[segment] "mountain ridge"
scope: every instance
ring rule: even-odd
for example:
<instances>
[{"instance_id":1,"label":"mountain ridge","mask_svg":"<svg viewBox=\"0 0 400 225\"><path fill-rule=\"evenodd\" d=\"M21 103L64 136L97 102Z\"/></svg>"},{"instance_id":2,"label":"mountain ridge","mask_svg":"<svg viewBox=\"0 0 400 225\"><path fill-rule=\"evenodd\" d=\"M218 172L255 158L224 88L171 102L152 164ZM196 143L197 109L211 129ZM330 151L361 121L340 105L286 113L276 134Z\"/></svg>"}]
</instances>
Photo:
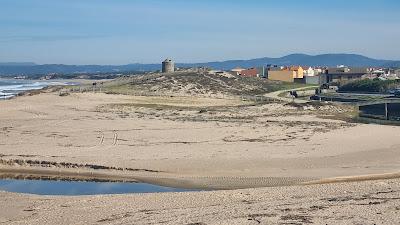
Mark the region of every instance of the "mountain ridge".
<instances>
[{"instance_id":1,"label":"mountain ridge","mask_svg":"<svg viewBox=\"0 0 400 225\"><path fill-rule=\"evenodd\" d=\"M272 58L268 57L258 58L247 60L235 60L219 61L203 63L191 64L181 64L184 65L189 65L200 66L213 65L210 67L214 67L220 69L231 69L236 66L245 67L253 67L270 64L273 65L292 65L315 66L325 66L332 67L340 65L345 65L353 67L365 67L369 66L374 67L378 67L397 62L398 61L393 60L389 60L375 59L367 57L362 55L356 54L331 54L311 55L296 53L277 58Z\"/></svg>"}]
</instances>

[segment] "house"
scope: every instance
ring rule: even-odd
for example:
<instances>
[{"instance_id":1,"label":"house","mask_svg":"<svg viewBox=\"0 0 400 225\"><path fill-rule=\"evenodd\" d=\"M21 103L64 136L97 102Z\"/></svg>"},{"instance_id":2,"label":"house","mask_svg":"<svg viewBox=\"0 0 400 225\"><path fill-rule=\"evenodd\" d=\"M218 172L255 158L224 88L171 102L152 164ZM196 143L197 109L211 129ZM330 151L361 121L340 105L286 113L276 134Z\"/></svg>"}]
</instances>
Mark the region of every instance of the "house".
<instances>
[{"instance_id":1,"label":"house","mask_svg":"<svg viewBox=\"0 0 400 225\"><path fill-rule=\"evenodd\" d=\"M221 77L233 78L234 76L233 77L232 73L220 70L209 70L208 73L208 75L220 76Z\"/></svg>"},{"instance_id":2,"label":"house","mask_svg":"<svg viewBox=\"0 0 400 225\"><path fill-rule=\"evenodd\" d=\"M296 79L303 79L304 75L304 72L302 67L298 66L294 66L290 67L287 67L282 69L278 69L277 67L268 71L268 79L272 80L288 82L295 82Z\"/></svg>"},{"instance_id":3,"label":"house","mask_svg":"<svg viewBox=\"0 0 400 225\"><path fill-rule=\"evenodd\" d=\"M268 80L268 75L270 71L279 71L283 68L281 68L276 65L267 65L267 67L264 67L264 78L267 78Z\"/></svg>"},{"instance_id":4,"label":"house","mask_svg":"<svg viewBox=\"0 0 400 225\"><path fill-rule=\"evenodd\" d=\"M220 70L210 70L209 69L208 74L213 75L215 75L220 74L225 72L221 70Z\"/></svg>"},{"instance_id":5,"label":"house","mask_svg":"<svg viewBox=\"0 0 400 225\"><path fill-rule=\"evenodd\" d=\"M385 76L385 71L382 69L374 69L376 70L372 70L370 73L378 77Z\"/></svg>"},{"instance_id":6,"label":"house","mask_svg":"<svg viewBox=\"0 0 400 225\"><path fill-rule=\"evenodd\" d=\"M234 75L241 75L241 72L245 70L245 69L238 67L237 67L233 69L232 68L231 73Z\"/></svg>"},{"instance_id":7,"label":"house","mask_svg":"<svg viewBox=\"0 0 400 225\"><path fill-rule=\"evenodd\" d=\"M311 67L306 66L304 67L304 66L302 67L304 71L304 76L315 76L315 70Z\"/></svg>"},{"instance_id":8,"label":"house","mask_svg":"<svg viewBox=\"0 0 400 225\"><path fill-rule=\"evenodd\" d=\"M397 76L398 77L400 78L400 69L395 70L394 72Z\"/></svg>"},{"instance_id":9,"label":"house","mask_svg":"<svg viewBox=\"0 0 400 225\"><path fill-rule=\"evenodd\" d=\"M367 68L353 68L343 67L340 67L336 68L329 68L324 72L326 73L321 74L321 84L336 83L342 83L340 84L351 82L351 81L356 80L363 79L361 78L365 75L369 73L368 72Z\"/></svg>"},{"instance_id":10,"label":"house","mask_svg":"<svg viewBox=\"0 0 400 225\"><path fill-rule=\"evenodd\" d=\"M320 84L320 80L321 76L319 75L324 71L320 68L314 68L306 66L302 68L304 68L304 76L303 83L307 84L318 85Z\"/></svg>"},{"instance_id":11,"label":"house","mask_svg":"<svg viewBox=\"0 0 400 225\"><path fill-rule=\"evenodd\" d=\"M289 67L288 70L290 71L294 71L296 75L294 78L302 79L304 76L304 69L300 66L291 66L293 67Z\"/></svg>"},{"instance_id":12,"label":"house","mask_svg":"<svg viewBox=\"0 0 400 225\"><path fill-rule=\"evenodd\" d=\"M268 68L264 66L258 68L259 72L259 77L262 78L267 78Z\"/></svg>"},{"instance_id":13,"label":"house","mask_svg":"<svg viewBox=\"0 0 400 225\"><path fill-rule=\"evenodd\" d=\"M314 68L314 75L318 75L323 73L325 70L326 69L320 68Z\"/></svg>"},{"instance_id":14,"label":"house","mask_svg":"<svg viewBox=\"0 0 400 225\"><path fill-rule=\"evenodd\" d=\"M260 73L259 69L255 68L249 68L251 69L242 70L240 75L244 77L259 77Z\"/></svg>"}]
</instances>

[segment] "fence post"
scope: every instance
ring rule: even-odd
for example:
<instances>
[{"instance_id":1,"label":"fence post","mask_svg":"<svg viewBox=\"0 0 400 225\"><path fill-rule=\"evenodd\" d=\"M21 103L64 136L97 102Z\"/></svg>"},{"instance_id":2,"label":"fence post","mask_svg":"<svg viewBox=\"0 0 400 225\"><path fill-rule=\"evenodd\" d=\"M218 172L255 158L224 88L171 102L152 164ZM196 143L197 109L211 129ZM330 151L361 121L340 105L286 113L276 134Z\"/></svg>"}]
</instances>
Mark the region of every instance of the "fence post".
<instances>
[{"instance_id":1,"label":"fence post","mask_svg":"<svg viewBox=\"0 0 400 225\"><path fill-rule=\"evenodd\" d=\"M389 120L389 116L388 113L389 115L388 110L388 103L385 103L385 116L386 120Z\"/></svg>"}]
</instances>

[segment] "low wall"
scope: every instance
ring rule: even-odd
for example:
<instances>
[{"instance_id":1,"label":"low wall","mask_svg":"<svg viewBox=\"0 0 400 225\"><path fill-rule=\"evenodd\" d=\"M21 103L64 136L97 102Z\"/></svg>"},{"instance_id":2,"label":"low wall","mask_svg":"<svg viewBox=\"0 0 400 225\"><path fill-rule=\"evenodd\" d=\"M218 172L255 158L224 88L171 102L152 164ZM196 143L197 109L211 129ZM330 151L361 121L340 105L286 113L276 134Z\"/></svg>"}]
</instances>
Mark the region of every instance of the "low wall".
<instances>
[{"instance_id":1,"label":"low wall","mask_svg":"<svg viewBox=\"0 0 400 225\"><path fill-rule=\"evenodd\" d=\"M400 126L400 121L386 120L382 119L378 119L366 117L358 117L354 119L355 122L371 124L391 125Z\"/></svg>"},{"instance_id":2,"label":"low wall","mask_svg":"<svg viewBox=\"0 0 400 225\"><path fill-rule=\"evenodd\" d=\"M400 121L400 103L382 103L378 104L372 104L359 106L359 112L360 117L376 119L385 120L396 121Z\"/></svg>"},{"instance_id":3,"label":"low wall","mask_svg":"<svg viewBox=\"0 0 400 225\"><path fill-rule=\"evenodd\" d=\"M320 76L305 76L304 79L305 83L308 84L312 84L319 85L320 83Z\"/></svg>"},{"instance_id":4,"label":"low wall","mask_svg":"<svg viewBox=\"0 0 400 225\"><path fill-rule=\"evenodd\" d=\"M310 97L311 100L322 101L335 102L352 103L362 102L364 101L359 99L353 98L345 98L329 96L318 95L314 95Z\"/></svg>"}]
</instances>

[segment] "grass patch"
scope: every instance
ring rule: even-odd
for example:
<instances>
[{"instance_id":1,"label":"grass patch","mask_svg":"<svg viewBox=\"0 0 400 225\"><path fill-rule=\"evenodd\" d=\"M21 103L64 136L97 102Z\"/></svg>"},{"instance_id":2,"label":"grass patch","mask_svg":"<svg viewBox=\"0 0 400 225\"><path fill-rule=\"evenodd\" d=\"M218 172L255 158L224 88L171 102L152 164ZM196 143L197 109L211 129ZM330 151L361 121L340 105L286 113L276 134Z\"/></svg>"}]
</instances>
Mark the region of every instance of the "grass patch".
<instances>
[{"instance_id":1,"label":"grass patch","mask_svg":"<svg viewBox=\"0 0 400 225\"><path fill-rule=\"evenodd\" d=\"M363 79L365 80L360 80L349 83L340 87L338 91L345 92L354 92L375 93L388 93L390 89L391 90L393 89L400 88L400 80L388 80L372 79L374 80L367 79Z\"/></svg>"}]
</instances>

